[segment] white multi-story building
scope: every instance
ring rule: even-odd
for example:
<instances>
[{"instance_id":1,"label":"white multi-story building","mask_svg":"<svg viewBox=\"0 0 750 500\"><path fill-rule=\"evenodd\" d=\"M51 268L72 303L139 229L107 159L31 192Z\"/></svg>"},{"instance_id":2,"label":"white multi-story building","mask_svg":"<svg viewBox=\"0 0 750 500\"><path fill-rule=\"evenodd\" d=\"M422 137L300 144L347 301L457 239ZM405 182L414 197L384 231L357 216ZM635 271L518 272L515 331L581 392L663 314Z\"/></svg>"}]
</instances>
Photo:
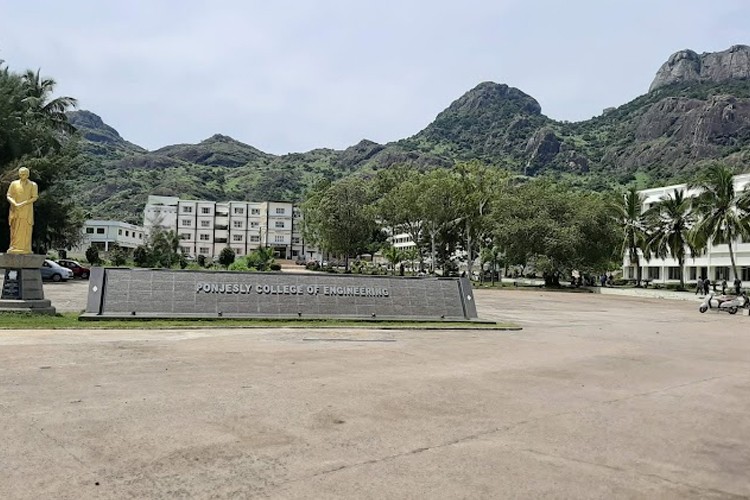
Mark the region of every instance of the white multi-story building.
<instances>
[{"instance_id":1,"label":"white multi-story building","mask_svg":"<svg viewBox=\"0 0 750 500\"><path fill-rule=\"evenodd\" d=\"M119 221L105 220L86 220L82 229L83 238L79 246L71 250L71 252L78 253L85 251L88 247L92 245L103 251L109 251L111 246L115 244L122 248L133 249L144 243L145 233L143 227Z\"/></svg>"},{"instance_id":2,"label":"white multi-story building","mask_svg":"<svg viewBox=\"0 0 750 500\"><path fill-rule=\"evenodd\" d=\"M708 278L713 282L727 280L731 286L734 279L732 272L728 244L710 245L701 256L692 258L688 250L684 267L684 277L686 282L696 282L699 277ZM664 259L652 258L647 261L641 257L642 278L659 284L679 283L679 264L675 259L669 258ZM643 210L648 209L663 198L673 194L675 190L684 190L686 196L696 196L698 191L688 190L686 184L680 184L638 191L644 200ZM743 282L750 282L750 241L737 240L732 244L739 277ZM628 279L635 279L637 275L635 267L625 254L623 262L623 278ZM734 186L736 192L742 191L750 182L750 174L734 176Z\"/></svg>"},{"instance_id":3,"label":"white multi-story building","mask_svg":"<svg viewBox=\"0 0 750 500\"><path fill-rule=\"evenodd\" d=\"M201 255L215 259L226 246L232 248L236 255L245 255L262 246L273 248L277 257L281 259L307 260L319 258L319 251L306 245L302 237L301 214L298 207L290 202L255 202L239 201L217 202L202 200L182 200L176 197L150 196L144 211L144 227L149 234L156 227L166 230L173 230L180 236L183 253L193 257Z\"/></svg>"}]
</instances>

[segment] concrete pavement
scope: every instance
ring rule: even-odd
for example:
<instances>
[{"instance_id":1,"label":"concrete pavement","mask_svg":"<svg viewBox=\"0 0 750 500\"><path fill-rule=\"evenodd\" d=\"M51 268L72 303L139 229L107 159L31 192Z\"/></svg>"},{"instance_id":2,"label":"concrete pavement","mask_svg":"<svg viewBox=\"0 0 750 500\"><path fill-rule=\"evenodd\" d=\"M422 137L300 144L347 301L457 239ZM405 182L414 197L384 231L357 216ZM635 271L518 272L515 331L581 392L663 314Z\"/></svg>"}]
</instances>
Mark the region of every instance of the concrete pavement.
<instances>
[{"instance_id":1,"label":"concrete pavement","mask_svg":"<svg viewBox=\"0 0 750 500\"><path fill-rule=\"evenodd\" d=\"M716 313L699 314L694 303L587 294L478 290L476 295L480 318L517 321L525 328L522 332L286 329L125 331L0 332L0 429L4 429L0 457L0 498L491 498L552 496L566 498L742 498L750 496L750 349L749 318ZM73 289L59 285L53 293L72 294Z\"/></svg>"}]
</instances>

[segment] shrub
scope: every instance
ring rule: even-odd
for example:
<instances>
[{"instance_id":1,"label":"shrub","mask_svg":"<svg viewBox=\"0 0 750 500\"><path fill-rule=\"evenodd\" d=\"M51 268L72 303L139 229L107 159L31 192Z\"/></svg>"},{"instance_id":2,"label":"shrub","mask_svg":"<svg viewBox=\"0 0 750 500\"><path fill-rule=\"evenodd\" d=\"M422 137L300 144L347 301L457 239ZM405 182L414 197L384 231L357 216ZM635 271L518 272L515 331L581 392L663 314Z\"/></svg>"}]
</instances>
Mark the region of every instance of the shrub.
<instances>
[{"instance_id":1,"label":"shrub","mask_svg":"<svg viewBox=\"0 0 750 500\"><path fill-rule=\"evenodd\" d=\"M101 261L98 250L93 244L86 249L85 254L87 260L90 264L95 265L100 265Z\"/></svg>"},{"instance_id":2,"label":"shrub","mask_svg":"<svg viewBox=\"0 0 750 500\"><path fill-rule=\"evenodd\" d=\"M128 257L127 251L117 245L113 245L112 249L110 251L110 259L114 266L122 266L126 264Z\"/></svg>"},{"instance_id":3,"label":"shrub","mask_svg":"<svg viewBox=\"0 0 750 500\"><path fill-rule=\"evenodd\" d=\"M233 249L227 246L227 247L223 248L220 253L218 261L221 266L228 268L235 260L235 253Z\"/></svg>"},{"instance_id":4,"label":"shrub","mask_svg":"<svg viewBox=\"0 0 750 500\"><path fill-rule=\"evenodd\" d=\"M247 260L245 259L239 259L232 263L228 266L228 269L232 271L249 271L250 269L247 264Z\"/></svg>"},{"instance_id":5,"label":"shrub","mask_svg":"<svg viewBox=\"0 0 750 500\"><path fill-rule=\"evenodd\" d=\"M200 268L205 268L206 266L206 256L202 254L199 254L196 259L197 263Z\"/></svg>"},{"instance_id":6,"label":"shrub","mask_svg":"<svg viewBox=\"0 0 750 500\"><path fill-rule=\"evenodd\" d=\"M143 268L151 266L151 254L146 246L140 245L134 249L133 255L133 259L136 266Z\"/></svg>"},{"instance_id":7,"label":"shrub","mask_svg":"<svg viewBox=\"0 0 750 500\"><path fill-rule=\"evenodd\" d=\"M271 265L270 263L269 269L272 271L280 271L281 269L281 265L276 263L272 263Z\"/></svg>"}]
</instances>

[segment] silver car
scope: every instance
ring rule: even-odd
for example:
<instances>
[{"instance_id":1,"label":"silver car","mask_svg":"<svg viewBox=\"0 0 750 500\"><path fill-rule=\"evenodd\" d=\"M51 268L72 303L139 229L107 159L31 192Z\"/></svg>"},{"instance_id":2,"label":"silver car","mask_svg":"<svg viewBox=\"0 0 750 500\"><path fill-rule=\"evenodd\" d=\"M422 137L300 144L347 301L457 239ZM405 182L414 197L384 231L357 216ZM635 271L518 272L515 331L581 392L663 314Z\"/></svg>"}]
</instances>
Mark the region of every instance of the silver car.
<instances>
[{"instance_id":1,"label":"silver car","mask_svg":"<svg viewBox=\"0 0 750 500\"><path fill-rule=\"evenodd\" d=\"M73 271L58 264L52 260L46 259L43 264L41 269L42 279L45 280L51 280L55 282L66 281L73 278Z\"/></svg>"}]
</instances>

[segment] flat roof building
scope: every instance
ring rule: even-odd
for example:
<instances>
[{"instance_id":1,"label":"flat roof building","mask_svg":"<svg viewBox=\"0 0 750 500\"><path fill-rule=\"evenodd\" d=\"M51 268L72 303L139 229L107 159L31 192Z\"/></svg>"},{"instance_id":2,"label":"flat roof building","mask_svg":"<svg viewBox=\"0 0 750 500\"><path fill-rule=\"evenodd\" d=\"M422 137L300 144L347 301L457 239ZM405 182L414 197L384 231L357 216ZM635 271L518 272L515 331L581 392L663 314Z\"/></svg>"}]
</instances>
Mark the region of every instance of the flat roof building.
<instances>
[{"instance_id":1,"label":"flat roof building","mask_svg":"<svg viewBox=\"0 0 750 500\"><path fill-rule=\"evenodd\" d=\"M218 202L205 200L182 200L176 197L149 196L144 212L144 229L148 235L156 228L175 231L180 238L182 251L193 258L202 255L215 259L226 246L232 248L237 256L243 256L262 246L273 248L276 256L281 259L306 260L319 258L319 251L305 244L302 234L302 220L299 208L290 202L265 201L261 202L243 201Z\"/></svg>"},{"instance_id":2,"label":"flat roof building","mask_svg":"<svg viewBox=\"0 0 750 500\"><path fill-rule=\"evenodd\" d=\"M693 258L687 249L683 276L686 283L695 283L699 277L708 278L713 282L720 282L725 279L731 284L735 278L732 274L728 244L708 245L701 256ZM642 271L642 278L658 284L678 284L680 276L678 260L669 257L664 259L658 258L652 258L647 261L641 256L640 263ZM642 209L645 211L663 198L673 194L675 190L684 190L686 196L695 197L698 193L696 189L688 190L686 184L672 185L638 191L644 201ZM739 277L743 282L750 282L750 240L737 239L732 244ZM637 271L626 254L623 259L623 279L636 279ZM735 192L741 192L750 182L750 173L734 176L734 184Z\"/></svg>"}]
</instances>

